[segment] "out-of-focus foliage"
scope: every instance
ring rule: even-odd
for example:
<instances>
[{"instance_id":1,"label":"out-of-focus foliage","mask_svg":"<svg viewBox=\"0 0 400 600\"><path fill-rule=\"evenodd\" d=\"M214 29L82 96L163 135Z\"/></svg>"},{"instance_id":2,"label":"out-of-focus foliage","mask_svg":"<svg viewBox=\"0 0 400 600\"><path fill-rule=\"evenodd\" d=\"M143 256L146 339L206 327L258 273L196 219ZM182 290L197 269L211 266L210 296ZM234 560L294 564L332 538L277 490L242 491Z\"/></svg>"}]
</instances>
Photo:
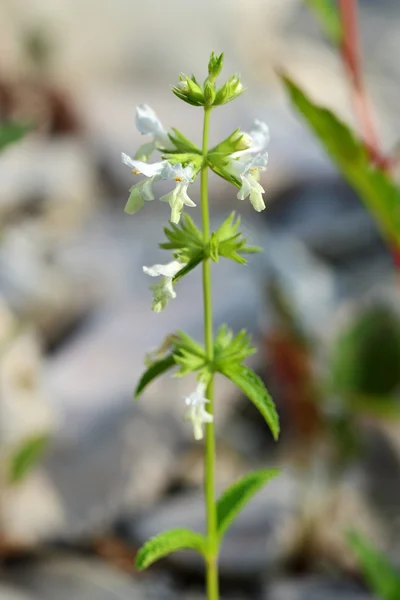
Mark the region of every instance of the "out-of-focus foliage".
<instances>
[{"instance_id":1,"label":"out-of-focus foliage","mask_svg":"<svg viewBox=\"0 0 400 600\"><path fill-rule=\"evenodd\" d=\"M305 1L309 8L315 15L328 39L330 39L334 45L340 45L342 38L342 28L340 20L336 1L332 0L305 0Z\"/></svg>"},{"instance_id":2,"label":"out-of-focus foliage","mask_svg":"<svg viewBox=\"0 0 400 600\"><path fill-rule=\"evenodd\" d=\"M23 124L15 122L10 122L6 123L0 123L0 152L4 150L7 146L20 140L32 129L32 125Z\"/></svg>"},{"instance_id":3,"label":"out-of-focus foliage","mask_svg":"<svg viewBox=\"0 0 400 600\"><path fill-rule=\"evenodd\" d=\"M331 111L314 103L299 86L288 77L282 74L281 78L292 102L333 160L341 173L348 182L358 193L373 216L380 230L389 243L395 246L400 245L400 190L382 168L371 164L367 150L361 141L357 139L349 127L345 124Z\"/></svg>"},{"instance_id":4,"label":"out-of-focus foliage","mask_svg":"<svg viewBox=\"0 0 400 600\"><path fill-rule=\"evenodd\" d=\"M336 393L347 401L348 408L354 411L361 411L382 416L400 416L400 399L395 397L400 388L400 321L393 311L383 305L373 305L357 315L345 330L340 333L333 349L330 373L333 389Z\"/></svg>"},{"instance_id":5,"label":"out-of-focus foliage","mask_svg":"<svg viewBox=\"0 0 400 600\"><path fill-rule=\"evenodd\" d=\"M400 597L400 573L396 571L387 558L380 552L363 536L357 532L351 532L349 535L349 543L357 557L366 580L372 591L378 595L381 600L398 600Z\"/></svg>"},{"instance_id":6,"label":"out-of-focus foliage","mask_svg":"<svg viewBox=\"0 0 400 600\"><path fill-rule=\"evenodd\" d=\"M27 473L35 466L42 457L48 445L49 440L48 435L44 434L25 439L11 457L9 464L9 481L12 483L17 483L22 480Z\"/></svg>"}]
</instances>

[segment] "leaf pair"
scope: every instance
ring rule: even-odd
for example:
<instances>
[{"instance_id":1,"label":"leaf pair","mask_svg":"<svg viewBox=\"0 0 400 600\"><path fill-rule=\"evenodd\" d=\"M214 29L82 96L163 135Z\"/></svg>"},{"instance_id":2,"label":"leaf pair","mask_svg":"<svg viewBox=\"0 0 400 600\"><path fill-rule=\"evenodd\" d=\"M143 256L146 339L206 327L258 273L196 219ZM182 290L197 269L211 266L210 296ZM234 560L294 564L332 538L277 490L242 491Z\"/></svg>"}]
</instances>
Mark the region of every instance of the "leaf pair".
<instances>
[{"instance_id":1,"label":"leaf pair","mask_svg":"<svg viewBox=\"0 0 400 600\"><path fill-rule=\"evenodd\" d=\"M150 382L175 366L179 367L177 375L181 376L193 372L202 372L205 377L209 376L213 373L220 373L229 379L246 395L259 411L266 421L276 441L280 430L278 416L275 405L268 391L261 380L252 369L242 364L243 359L255 352L244 329L235 336L226 326L222 326L216 336L214 348L214 361L210 363L207 357L204 347L196 342L189 336L183 332L179 332L171 338L171 352L167 356L153 362L142 376L135 391L136 398L141 394Z\"/></svg>"},{"instance_id":2,"label":"leaf pair","mask_svg":"<svg viewBox=\"0 0 400 600\"><path fill-rule=\"evenodd\" d=\"M219 545L226 531L248 501L268 482L278 474L278 469L263 469L251 473L243 477L226 490L217 502L217 523L218 545ZM145 569L156 561L178 550L191 549L201 554L206 560L209 556L206 538L199 533L186 529L180 528L164 532L147 541L138 553L136 560L136 567L140 570Z\"/></svg>"}]
</instances>

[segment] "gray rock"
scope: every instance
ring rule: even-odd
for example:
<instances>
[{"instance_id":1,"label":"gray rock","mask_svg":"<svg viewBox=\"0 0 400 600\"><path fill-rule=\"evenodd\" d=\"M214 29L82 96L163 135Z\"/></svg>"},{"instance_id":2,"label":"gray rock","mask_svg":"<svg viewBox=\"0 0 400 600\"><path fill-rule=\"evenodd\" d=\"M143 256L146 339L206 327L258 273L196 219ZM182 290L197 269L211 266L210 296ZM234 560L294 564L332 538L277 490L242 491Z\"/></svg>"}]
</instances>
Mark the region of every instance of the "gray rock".
<instances>
[{"instance_id":1,"label":"gray rock","mask_svg":"<svg viewBox=\"0 0 400 600\"><path fill-rule=\"evenodd\" d=\"M323 577L309 577L302 579L288 580L267 584L263 598L265 600L336 600L338 597L341 600L372 600L373 596L367 592L362 590L359 586L353 583L342 580L334 580Z\"/></svg>"},{"instance_id":2,"label":"gray rock","mask_svg":"<svg viewBox=\"0 0 400 600\"><path fill-rule=\"evenodd\" d=\"M35 600L37 598L13 586L2 583L0 586L0 600Z\"/></svg>"},{"instance_id":3,"label":"gray rock","mask_svg":"<svg viewBox=\"0 0 400 600\"><path fill-rule=\"evenodd\" d=\"M150 580L144 578L139 582L125 574L114 569L99 560L65 555L10 569L6 574L6 579L15 582L21 592L27 592L29 596L4 596L4 600L40 600L70 600L74 598L81 600L154 600L161 598L167 600L175 600L176 596L171 590L168 581L153 576Z\"/></svg>"},{"instance_id":4,"label":"gray rock","mask_svg":"<svg viewBox=\"0 0 400 600\"><path fill-rule=\"evenodd\" d=\"M240 579L250 579L277 565L282 550L279 546L278 539L281 529L294 510L297 486L293 478L284 473L272 481L250 501L235 521L226 535L222 547L220 561L220 571L223 576ZM135 541L142 543L149 538L167 529L175 527L188 527L196 531L204 531L204 509L202 496L196 493L170 499L162 504L159 508L149 511L148 515L132 523L128 529L130 537ZM177 568L197 572L203 572L203 560L194 553L188 552L181 552L170 555L168 561Z\"/></svg>"}]
</instances>

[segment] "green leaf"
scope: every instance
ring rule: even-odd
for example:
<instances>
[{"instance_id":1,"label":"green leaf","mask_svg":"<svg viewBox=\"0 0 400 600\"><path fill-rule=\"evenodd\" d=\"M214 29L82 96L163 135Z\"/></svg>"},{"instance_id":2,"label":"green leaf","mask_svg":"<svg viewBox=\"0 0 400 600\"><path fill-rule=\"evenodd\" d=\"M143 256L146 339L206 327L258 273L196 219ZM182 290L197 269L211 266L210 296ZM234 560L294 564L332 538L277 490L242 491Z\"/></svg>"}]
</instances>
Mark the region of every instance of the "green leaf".
<instances>
[{"instance_id":1,"label":"green leaf","mask_svg":"<svg viewBox=\"0 0 400 600\"><path fill-rule=\"evenodd\" d=\"M275 405L269 393L265 387L261 379L247 366L234 364L233 366L226 365L219 371L239 387L243 392L253 403L265 419L270 429L275 440L278 439L280 430L279 423L279 419Z\"/></svg>"},{"instance_id":2,"label":"green leaf","mask_svg":"<svg viewBox=\"0 0 400 600\"><path fill-rule=\"evenodd\" d=\"M334 44L338 46L340 45L343 37L342 28L339 14L337 4L332 1L334 0L305 0L305 1L309 8L315 15L321 26L325 34L330 40Z\"/></svg>"},{"instance_id":3,"label":"green leaf","mask_svg":"<svg viewBox=\"0 0 400 600\"><path fill-rule=\"evenodd\" d=\"M356 404L360 405L360 399L364 398L367 406L369 396L377 399L395 395L397 389L400 385L400 321L391 307L381 304L375 304L356 314L348 326L340 333L333 347L331 363L331 375L332 387L336 393L350 399L358 400Z\"/></svg>"},{"instance_id":4,"label":"green leaf","mask_svg":"<svg viewBox=\"0 0 400 600\"><path fill-rule=\"evenodd\" d=\"M176 551L186 549L191 549L196 551L205 556L206 554L206 539L200 534L183 528L179 528L163 532L147 541L138 552L136 559L136 568L139 570L144 570L156 561Z\"/></svg>"},{"instance_id":5,"label":"green leaf","mask_svg":"<svg viewBox=\"0 0 400 600\"><path fill-rule=\"evenodd\" d=\"M47 447L49 441L49 437L46 433L24 440L20 446L12 456L10 461L8 478L11 483L16 483L22 480L27 473L40 461Z\"/></svg>"},{"instance_id":6,"label":"green leaf","mask_svg":"<svg viewBox=\"0 0 400 600\"><path fill-rule=\"evenodd\" d=\"M268 482L279 474L279 469L262 469L246 475L227 489L219 499L217 503L217 529L220 539L241 510L250 499Z\"/></svg>"},{"instance_id":7,"label":"green leaf","mask_svg":"<svg viewBox=\"0 0 400 600\"><path fill-rule=\"evenodd\" d=\"M175 146L178 152L183 153L190 153L194 154L201 155L202 153L201 149L199 148L185 136L176 128L172 128L173 134L168 134L168 136Z\"/></svg>"},{"instance_id":8,"label":"green leaf","mask_svg":"<svg viewBox=\"0 0 400 600\"><path fill-rule=\"evenodd\" d=\"M164 358L151 364L141 377L137 386L134 393L134 397L138 398L151 381L158 377L176 365L176 364L172 353Z\"/></svg>"},{"instance_id":9,"label":"green leaf","mask_svg":"<svg viewBox=\"0 0 400 600\"><path fill-rule=\"evenodd\" d=\"M400 597L400 575L390 563L388 559L371 544L364 536L357 532L353 531L348 535L349 544L355 553L360 563L364 576L372 591L378 595L381 600L398 600Z\"/></svg>"},{"instance_id":10,"label":"green leaf","mask_svg":"<svg viewBox=\"0 0 400 600\"><path fill-rule=\"evenodd\" d=\"M371 165L367 152L362 142L357 139L351 130L330 111L316 104L288 77L282 74L281 77L293 104L304 118L310 128L321 142L348 183L356 190L376 221L382 233L390 242L396 245L400 243L400 190L384 171L379 167Z\"/></svg>"},{"instance_id":11,"label":"green leaf","mask_svg":"<svg viewBox=\"0 0 400 600\"><path fill-rule=\"evenodd\" d=\"M25 124L13 122L8 123L0 124L0 151L2 151L5 147L22 139L26 134L32 130L32 125Z\"/></svg>"}]
</instances>

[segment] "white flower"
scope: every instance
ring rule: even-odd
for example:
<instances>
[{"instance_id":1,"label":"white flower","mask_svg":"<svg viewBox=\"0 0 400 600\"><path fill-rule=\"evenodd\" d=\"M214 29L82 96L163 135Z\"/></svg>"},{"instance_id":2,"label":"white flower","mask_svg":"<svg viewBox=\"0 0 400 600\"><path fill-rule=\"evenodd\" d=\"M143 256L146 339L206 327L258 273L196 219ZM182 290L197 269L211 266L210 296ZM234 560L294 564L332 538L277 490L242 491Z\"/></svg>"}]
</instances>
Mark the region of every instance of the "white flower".
<instances>
[{"instance_id":1,"label":"white flower","mask_svg":"<svg viewBox=\"0 0 400 600\"><path fill-rule=\"evenodd\" d=\"M236 152L231 155L234 158L259 153L264 151L268 145L270 138L269 129L267 124L261 121L256 119L253 124L253 128L251 129L249 133L244 133L243 135L245 143L247 141L248 148Z\"/></svg>"},{"instance_id":2,"label":"white flower","mask_svg":"<svg viewBox=\"0 0 400 600\"><path fill-rule=\"evenodd\" d=\"M188 408L185 415L185 420L192 421L194 437L197 441L203 439L203 428L204 424L213 422L213 416L206 410L205 405L210 401L205 397L206 385L203 381L199 381L194 392L192 392L189 396L185 398L185 403Z\"/></svg>"},{"instance_id":3,"label":"white flower","mask_svg":"<svg viewBox=\"0 0 400 600\"><path fill-rule=\"evenodd\" d=\"M150 163L134 160L124 153L120 154L123 163L130 167L135 175L143 175L148 179L143 180L131 188L129 198L124 211L129 214L133 214L142 208L144 201L149 201L154 200L154 196L152 187L155 182L163 179L177 182L175 188L170 192L160 198L160 201L167 202L171 205L171 220L174 224L179 222L184 205L192 207L196 206L194 202L188 197L187 190L189 184L193 182L194 169L189 165L183 169L181 162L172 166L167 160L154 163Z\"/></svg>"},{"instance_id":4,"label":"white flower","mask_svg":"<svg viewBox=\"0 0 400 600\"><path fill-rule=\"evenodd\" d=\"M150 267L143 266L143 272L152 277L162 276L161 282L151 285L150 288L153 292L153 299L152 310L156 312L161 312L167 305L170 298L176 298L176 293L173 288L173 278L186 264L176 260L171 262L164 265L160 264L156 264Z\"/></svg>"},{"instance_id":5,"label":"white flower","mask_svg":"<svg viewBox=\"0 0 400 600\"><path fill-rule=\"evenodd\" d=\"M149 142L143 144L135 154L135 158L142 160L148 160L148 159L154 150L159 148L166 149L171 148L171 143L166 132L156 114L147 104L141 104L136 109L136 127L139 132L144 135L151 135L153 139Z\"/></svg>"},{"instance_id":6,"label":"white flower","mask_svg":"<svg viewBox=\"0 0 400 600\"><path fill-rule=\"evenodd\" d=\"M170 204L171 210L171 222L176 224L179 223L180 218L184 205L191 207L196 207L195 203L190 198L187 193L188 185L193 182L193 169L190 165L184 168L178 163L172 167L173 170L171 174L173 179L177 182L175 188L170 192L161 197L159 201L167 202Z\"/></svg>"},{"instance_id":7,"label":"white flower","mask_svg":"<svg viewBox=\"0 0 400 600\"><path fill-rule=\"evenodd\" d=\"M129 214L133 214L140 210L144 204L144 201L150 201L154 200L154 196L152 186L155 181L162 179L164 173L167 173L169 164L168 161L162 161L151 164L132 159L124 153L121 153L122 162L131 168L133 173L137 175L142 174L148 177L130 188L130 195L124 211Z\"/></svg>"},{"instance_id":8,"label":"white flower","mask_svg":"<svg viewBox=\"0 0 400 600\"><path fill-rule=\"evenodd\" d=\"M264 171L266 168L268 160L268 154L266 153L257 155L246 162L239 159L230 161L230 171L237 177L241 179L242 185L237 195L238 199L243 200L250 196L250 201L255 210L259 212L265 209L265 204L262 195L265 191L259 182L260 171Z\"/></svg>"}]
</instances>

